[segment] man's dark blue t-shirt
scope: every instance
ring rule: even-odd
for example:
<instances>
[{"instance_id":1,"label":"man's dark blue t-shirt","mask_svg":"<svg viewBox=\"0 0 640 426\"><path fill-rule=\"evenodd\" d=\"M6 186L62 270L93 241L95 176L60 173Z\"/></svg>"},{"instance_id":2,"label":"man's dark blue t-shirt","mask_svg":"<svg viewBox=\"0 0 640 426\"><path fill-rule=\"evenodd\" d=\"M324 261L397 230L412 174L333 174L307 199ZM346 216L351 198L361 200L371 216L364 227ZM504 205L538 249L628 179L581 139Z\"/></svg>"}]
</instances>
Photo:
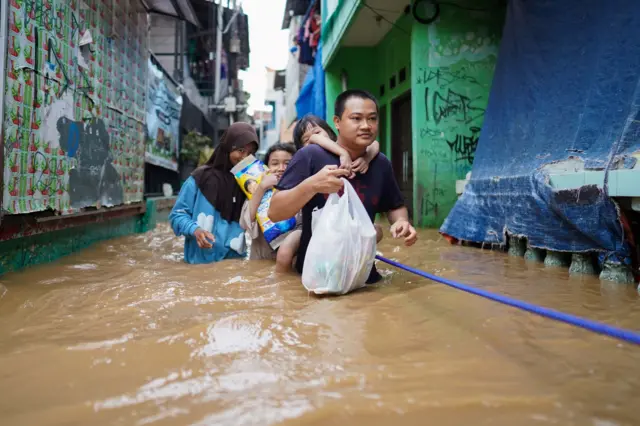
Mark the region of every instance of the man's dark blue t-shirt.
<instances>
[{"instance_id":1,"label":"man's dark blue t-shirt","mask_svg":"<svg viewBox=\"0 0 640 426\"><path fill-rule=\"evenodd\" d=\"M357 173L350 182L362 201L372 221L377 213L384 213L404 206L404 200L395 179L391 163L386 156L381 153L370 162L369 168L366 174ZM276 187L279 190L288 190L294 188L309 177L314 175L327 165L340 165L339 157L316 145L311 144L296 153ZM324 207L328 195L322 194L317 194L302 208L302 235L295 268L302 274L305 256L312 234L312 217L313 211ZM367 283L372 283L379 280L380 276L374 265Z\"/></svg>"}]
</instances>

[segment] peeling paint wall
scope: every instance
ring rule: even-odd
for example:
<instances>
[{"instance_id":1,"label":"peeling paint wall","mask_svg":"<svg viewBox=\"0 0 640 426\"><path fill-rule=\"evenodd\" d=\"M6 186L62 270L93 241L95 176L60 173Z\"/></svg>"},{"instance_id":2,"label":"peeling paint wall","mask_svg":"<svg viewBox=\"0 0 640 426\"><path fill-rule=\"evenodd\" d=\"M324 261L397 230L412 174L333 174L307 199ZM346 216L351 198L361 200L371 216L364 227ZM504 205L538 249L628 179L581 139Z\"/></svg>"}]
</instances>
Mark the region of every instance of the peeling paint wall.
<instances>
[{"instance_id":1,"label":"peeling paint wall","mask_svg":"<svg viewBox=\"0 0 640 426\"><path fill-rule=\"evenodd\" d=\"M412 34L412 96L415 181L414 186L415 205L420 226L439 228L457 200L455 181L463 178L472 168L474 156L483 122L495 66L504 18L504 10L494 9L489 12L473 12L451 7L442 7L441 14L437 21L429 25L424 25L414 22Z\"/></svg>"},{"instance_id":2,"label":"peeling paint wall","mask_svg":"<svg viewBox=\"0 0 640 426\"><path fill-rule=\"evenodd\" d=\"M50 209L69 214L86 206L115 205L143 200L144 140L147 70L147 18L138 0L10 0L8 49L6 79L4 130L3 210L10 214L28 213Z\"/></svg>"}]
</instances>

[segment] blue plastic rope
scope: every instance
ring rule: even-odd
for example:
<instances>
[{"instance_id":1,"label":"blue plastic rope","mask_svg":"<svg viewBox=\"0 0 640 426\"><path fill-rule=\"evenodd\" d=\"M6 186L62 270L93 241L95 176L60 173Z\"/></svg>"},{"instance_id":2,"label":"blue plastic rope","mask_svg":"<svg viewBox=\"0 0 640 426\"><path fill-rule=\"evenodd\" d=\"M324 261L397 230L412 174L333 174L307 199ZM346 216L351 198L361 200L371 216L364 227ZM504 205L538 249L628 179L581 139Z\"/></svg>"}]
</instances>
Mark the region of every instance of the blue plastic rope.
<instances>
[{"instance_id":1,"label":"blue plastic rope","mask_svg":"<svg viewBox=\"0 0 640 426\"><path fill-rule=\"evenodd\" d=\"M444 278L422 271L378 255L376 258L388 264L417 275L478 296L520 309L541 316L611 337L634 344L640 345L640 333L625 329L615 327L601 323L543 307L480 289L475 288Z\"/></svg>"}]
</instances>

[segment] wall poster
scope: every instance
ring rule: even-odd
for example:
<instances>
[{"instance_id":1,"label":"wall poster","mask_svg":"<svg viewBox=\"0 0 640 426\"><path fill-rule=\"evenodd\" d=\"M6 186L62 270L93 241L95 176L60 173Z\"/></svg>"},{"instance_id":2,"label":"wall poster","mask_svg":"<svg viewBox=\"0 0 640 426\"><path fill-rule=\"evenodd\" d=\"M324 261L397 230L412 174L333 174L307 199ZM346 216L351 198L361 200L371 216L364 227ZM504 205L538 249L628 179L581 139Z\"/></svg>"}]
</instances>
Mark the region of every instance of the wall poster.
<instances>
[{"instance_id":1,"label":"wall poster","mask_svg":"<svg viewBox=\"0 0 640 426\"><path fill-rule=\"evenodd\" d=\"M171 80L164 75L163 71L154 65L151 59L148 59L148 84L146 121L146 143L145 162L176 171L178 170L180 124L180 118L182 99L178 89Z\"/></svg>"}]
</instances>

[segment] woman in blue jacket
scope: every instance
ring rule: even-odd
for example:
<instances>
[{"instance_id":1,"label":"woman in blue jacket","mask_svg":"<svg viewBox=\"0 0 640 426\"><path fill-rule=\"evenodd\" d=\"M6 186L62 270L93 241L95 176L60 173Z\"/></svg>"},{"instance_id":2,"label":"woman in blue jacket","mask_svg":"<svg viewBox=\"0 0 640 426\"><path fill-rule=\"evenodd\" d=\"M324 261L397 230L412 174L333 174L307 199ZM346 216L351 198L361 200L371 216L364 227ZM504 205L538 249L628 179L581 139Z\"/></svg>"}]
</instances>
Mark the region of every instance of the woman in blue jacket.
<instances>
[{"instance_id":1,"label":"woman in blue jacket","mask_svg":"<svg viewBox=\"0 0 640 426\"><path fill-rule=\"evenodd\" d=\"M254 154L258 147L258 137L252 125L239 122L231 125L223 136L220 143L206 164L196 169L182 187L176 203L169 217L173 230L177 236L185 236L184 258L187 263L194 264L210 263L225 259L237 258L245 255L246 248L244 231L239 224L242 207L246 198L230 171L232 167L248 156Z\"/></svg>"}]
</instances>

